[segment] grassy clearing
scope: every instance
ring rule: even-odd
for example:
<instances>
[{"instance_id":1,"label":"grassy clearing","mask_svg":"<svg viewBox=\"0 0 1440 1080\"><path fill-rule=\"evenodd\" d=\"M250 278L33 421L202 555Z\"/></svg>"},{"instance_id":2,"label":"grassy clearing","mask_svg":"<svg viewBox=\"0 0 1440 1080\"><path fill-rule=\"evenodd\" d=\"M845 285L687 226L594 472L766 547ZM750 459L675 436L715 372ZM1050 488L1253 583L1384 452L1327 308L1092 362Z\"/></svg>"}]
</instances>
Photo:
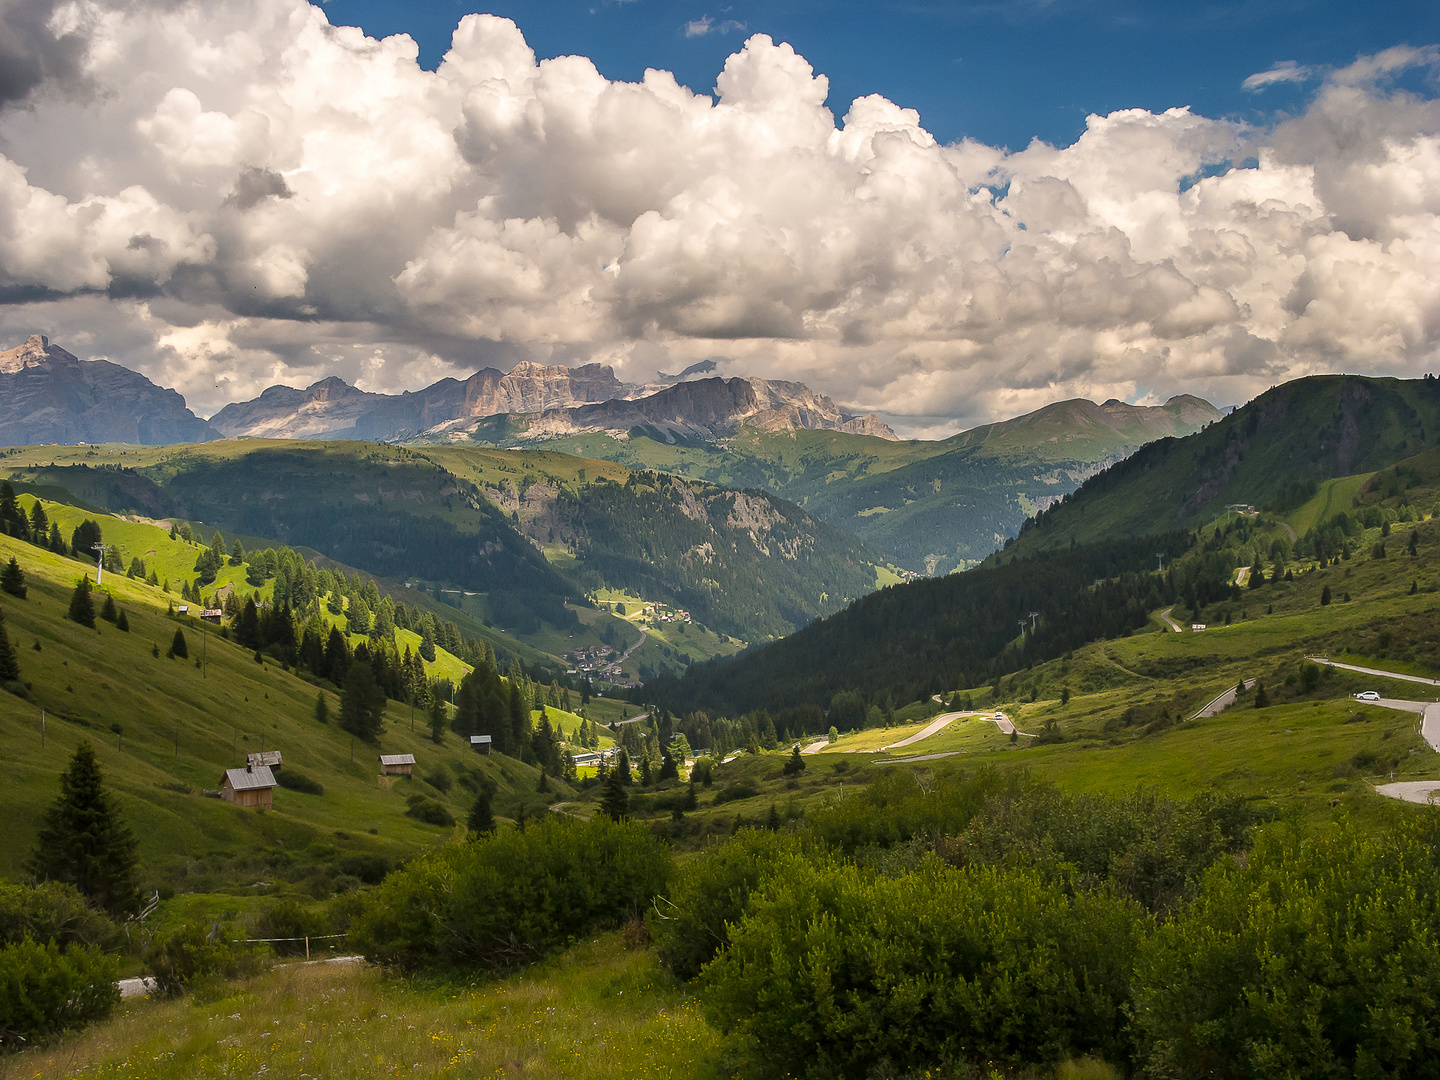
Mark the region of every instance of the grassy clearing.
<instances>
[{"instance_id":1,"label":"grassy clearing","mask_svg":"<svg viewBox=\"0 0 1440 1080\"><path fill-rule=\"evenodd\" d=\"M172 1080L262 1075L327 1078L530 1076L571 1080L646 1077L712 1078L721 1075L719 1037L704 1024L694 1000L658 967L649 949L627 949L621 935L613 932L510 977L471 984L415 984L387 979L374 969L359 965L286 966L225 991L173 1002L139 1000L122 1005L116 1017L48 1049L26 1052L0 1064L4 1076L40 1079L78 1075L131 1080Z\"/></svg>"}]
</instances>

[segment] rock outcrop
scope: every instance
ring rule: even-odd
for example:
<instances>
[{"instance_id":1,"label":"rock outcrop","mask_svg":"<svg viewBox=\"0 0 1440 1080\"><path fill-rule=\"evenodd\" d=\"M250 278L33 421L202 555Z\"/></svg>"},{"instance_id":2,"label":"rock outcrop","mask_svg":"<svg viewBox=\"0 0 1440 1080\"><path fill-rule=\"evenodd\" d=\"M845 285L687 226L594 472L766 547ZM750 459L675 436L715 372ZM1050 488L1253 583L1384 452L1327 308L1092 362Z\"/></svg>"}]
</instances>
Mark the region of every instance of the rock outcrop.
<instances>
[{"instance_id":1,"label":"rock outcrop","mask_svg":"<svg viewBox=\"0 0 1440 1080\"><path fill-rule=\"evenodd\" d=\"M82 360L40 335L32 335L23 345L0 353L0 445L64 444L118 442L151 445L205 441L219 437L215 430L187 408L184 398L175 390L160 387L139 373L104 360Z\"/></svg>"}]
</instances>

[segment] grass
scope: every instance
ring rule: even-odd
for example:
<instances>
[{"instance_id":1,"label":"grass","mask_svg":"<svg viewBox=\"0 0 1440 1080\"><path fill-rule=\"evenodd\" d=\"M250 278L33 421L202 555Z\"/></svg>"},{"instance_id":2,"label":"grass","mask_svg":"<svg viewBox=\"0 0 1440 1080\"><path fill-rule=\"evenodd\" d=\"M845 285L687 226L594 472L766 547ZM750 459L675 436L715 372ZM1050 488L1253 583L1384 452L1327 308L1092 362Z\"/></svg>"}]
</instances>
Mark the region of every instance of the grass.
<instances>
[{"instance_id":1,"label":"grass","mask_svg":"<svg viewBox=\"0 0 1440 1080\"><path fill-rule=\"evenodd\" d=\"M40 1080L78 1075L129 1080L181 1080L262 1075L327 1078L528 1076L571 1080L646 1077L719 1077L720 1037L704 1024L695 1001L659 967L649 949L627 948L620 933L608 933L510 977L466 983L414 984L391 979L364 965L289 965L228 989L221 998L212 994L168 1002L141 999L123 1004L115 1017L49 1048L14 1055L4 1075Z\"/></svg>"},{"instance_id":2,"label":"grass","mask_svg":"<svg viewBox=\"0 0 1440 1080\"><path fill-rule=\"evenodd\" d=\"M181 890L190 861L219 853L294 857L315 845L403 857L449 834L405 815L407 794L423 791L463 819L473 795L461 783L442 793L420 779L381 787L374 760L377 753L415 753L423 772L441 765L456 778L484 774L498 785L497 812L507 814L523 802L533 802L537 772L517 761L474 755L451 733L440 747L431 742L421 714L412 733L409 707L390 702L379 746L355 743L333 723L320 726L313 718L317 693L326 692L333 718L339 708L336 694L271 662L263 663L193 619L167 616L163 592L119 575L106 576L105 586L131 621L129 634L100 619L94 631L65 618L73 585L87 567L0 535L0 563L15 554L30 580L27 600L0 594L8 632L20 659L25 696L0 692L0 754L6 762L7 828L0 837L0 875L14 878L34 842L40 815L57 793L57 779L81 738L91 740L123 809L140 839L142 864L156 885L169 879ZM247 750L281 749L287 765L324 785L324 796L279 789L272 813L256 814L201 795L202 789L218 789L223 769L244 764ZM167 660L165 653L178 627L188 638L191 660ZM47 720L41 746L42 710Z\"/></svg>"}]
</instances>

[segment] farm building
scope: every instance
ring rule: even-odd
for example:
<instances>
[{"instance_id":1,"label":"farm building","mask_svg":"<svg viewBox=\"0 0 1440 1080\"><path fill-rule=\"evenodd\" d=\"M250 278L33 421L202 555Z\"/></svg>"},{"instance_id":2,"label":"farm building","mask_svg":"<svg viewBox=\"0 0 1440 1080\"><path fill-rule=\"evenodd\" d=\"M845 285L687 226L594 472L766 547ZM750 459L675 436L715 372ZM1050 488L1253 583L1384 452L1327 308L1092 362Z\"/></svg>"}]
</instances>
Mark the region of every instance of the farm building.
<instances>
[{"instance_id":1,"label":"farm building","mask_svg":"<svg viewBox=\"0 0 1440 1080\"><path fill-rule=\"evenodd\" d=\"M283 758L281 752L276 750L247 753L247 766L252 767L265 766L272 770L277 770L283 766Z\"/></svg>"},{"instance_id":2,"label":"farm building","mask_svg":"<svg viewBox=\"0 0 1440 1080\"><path fill-rule=\"evenodd\" d=\"M223 609L202 609L199 613L200 620L217 625L221 625L223 616Z\"/></svg>"},{"instance_id":3,"label":"farm building","mask_svg":"<svg viewBox=\"0 0 1440 1080\"><path fill-rule=\"evenodd\" d=\"M411 776L415 760L413 754L402 754L398 755L379 755L381 775L396 775Z\"/></svg>"},{"instance_id":4,"label":"farm building","mask_svg":"<svg viewBox=\"0 0 1440 1080\"><path fill-rule=\"evenodd\" d=\"M226 770L221 783L221 798L238 806L266 810L272 809L272 792L277 783L269 766L260 765Z\"/></svg>"},{"instance_id":5,"label":"farm building","mask_svg":"<svg viewBox=\"0 0 1440 1080\"><path fill-rule=\"evenodd\" d=\"M472 750L482 753L489 754L492 748L492 736L488 735L474 735L470 737L470 743Z\"/></svg>"}]
</instances>

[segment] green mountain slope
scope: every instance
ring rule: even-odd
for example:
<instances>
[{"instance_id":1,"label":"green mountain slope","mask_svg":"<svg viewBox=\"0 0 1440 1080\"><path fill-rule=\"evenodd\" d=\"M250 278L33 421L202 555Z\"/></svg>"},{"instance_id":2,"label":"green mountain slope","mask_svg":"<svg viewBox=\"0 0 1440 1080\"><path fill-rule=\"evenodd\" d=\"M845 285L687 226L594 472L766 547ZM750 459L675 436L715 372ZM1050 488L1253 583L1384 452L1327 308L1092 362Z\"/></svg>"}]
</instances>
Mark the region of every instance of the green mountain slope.
<instances>
[{"instance_id":1,"label":"green mountain slope","mask_svg":"<svg viewBox=\"0 0 1440 1080\"><path fill-rule=\"evenodd\" d=\"M900 565L914 572L941 573L979 561L1016 532L1024 519L1077 487L1084 479L1157 438L1191 433L1221 415L1201 400L1185 396L1153 409L1112 402L1065 401L1008 421L977 428L940 442L892 441L869 436L818 430L773 431L743 426L733 437L718 441L672 439L638 428L622 439L606 433L587 433L523 445L549 447L587 457L611 460L633 468L654 469L726 486L767 490L797 504L828 523L851 532ZM491 435L505 443L524 435L508 427Z\"/></svg>"},{"instance_id":2,"label":"green mountain slope","mask_svg":"<svg viewBox=\"0 0 1440 1080\"><path fill-rule=\"evenodd\" d=\"M191 618L166 615L169 596L144 582L109 573L95 599L97 610L108 592L129 618L128 633L101 619L93 631L65 618L77 578L95 569L0 534L0 565L15 557L27 576L28 594L24 599L0 593L7 634L17 650L22 681L0 692L0 755L6 762L5 799L7 827L0 835L0 877L18 878L43 811L56 794L57 777L80 739L90 739L139 839L148 887L242 889L304 862L334 875L348 856L369 854L398 860L450 833L406 815L408 795L421 793L463 816L481 779L496 785L498 810L509 815L533 796L538 773L516 760L475 756L452 733L437 747L418 714L412 733L410 710L391 701L378 747L355 741L335 725L314 721L317 686L273 662L257 663L252 654ZM219 787L223 769L245 765L245 753L262 749L282 751L286 768L320 784L323 794L277 789L274 812L261 815L202 795ZM414 753L419 764L414 781L379 784L377 753ZM188 661L165 656L178 628L188 638ZM443 791L423 778L448 773ZM338 700L328 693L332 718Z\"/></svg>"},{"instance_id":3,"label":"green mountain slope","mask_svg":"<svg viewBox=\"0 0 1440 1080\"><path fill-rule=\"evenodd\" d=\"M607 586L694 611L695 619L724 634L752 641L780 636L895 578L882 572L883 558L855 539L768 493L742 493L548 452L522 453L439 447L419 449L359 442L275 442L244 440L150 450L130 447L25 448L8 452L3 464L13 478L40 490L70 491L91 506L154 517L180 515L203 526L302 546L366 572L447 592L462 609L557 654L587 643L567 637L594 620L580 618L585 596Z\"/></svg>"},{"instance_id":4,"label":"green mountain slope","mask_svg":"<svg viewBox=\"0 0 1440 1080\"><path fill-rule=\"evenodd\" d=\"M1274 388L1203 431L1185 438L1160 440L1087 482L1069 500L1046 511L1024 531L1006 557L1100 539L1191 527L1211 520L1228 505L1245 503L1286 513L1310 499L1322 482L1385 468L1435 445L1440 433L1440 380L1377 379L1352 376L1315 376Z\"/></svg>"}]
</instances>

